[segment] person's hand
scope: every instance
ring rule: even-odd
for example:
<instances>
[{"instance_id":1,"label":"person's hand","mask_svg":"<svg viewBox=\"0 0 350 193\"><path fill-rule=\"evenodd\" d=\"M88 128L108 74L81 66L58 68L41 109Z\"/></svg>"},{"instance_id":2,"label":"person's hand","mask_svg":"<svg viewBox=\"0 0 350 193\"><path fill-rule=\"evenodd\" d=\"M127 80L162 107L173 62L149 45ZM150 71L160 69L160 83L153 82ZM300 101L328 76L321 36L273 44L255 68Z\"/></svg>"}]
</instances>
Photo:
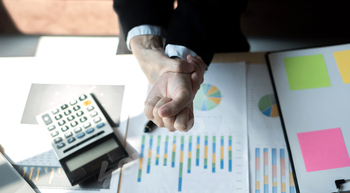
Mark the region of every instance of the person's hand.
<instances>
[{"instance_id":1,"label":"person's hand","mask_svg":"<svg viewBox=\"0 0 350 193\"><path fill-rule=\"evenodd\" d=\"M145 107L144 111L147 118L152 121L160 127L167 127L168 131L173 131L177 130L182 131L188 131L192 127L194 122L193 109L193 94L192 89L191 74L180 73L166 72L161 75L156 81L152 87L147 98L145 102Z\"/></svg>"},{"instance_id":2,"label":"person's hand","mask_svg":"<svg viewBox=\"0 0 350 193\"><path fill-rule=\"evenodd\" d=\"M140 66L147 78L151 86L152 86L159 76L166 72L185 73L192 73L194 70L194 66L183 60L179 59L173 59L168 57L165 53L163 46L162 39L160 36L150 35L143 35L137 36L132 38L130 42L131 49L137 60Z\"/></svg>"},{"instance_id":3,"label":"person's hand","mask_svg":"<svg viewBox=\"0 0 350 193\"><path fill-rule=\"evenodd\" d=\"M192 74L178 73L173 73L169 72L162 75L157 79L149 93L145 103L145 115L156 124L160 127L166 127L169 131L173 131L177 130L182 131L187 131L191 129L194 123L193 106L193 100L202 82L206 66L202 59L199 57L195 58L189 55L187 59L191 64L195 66L195 70Z\"/></svg>"}]
</instances>

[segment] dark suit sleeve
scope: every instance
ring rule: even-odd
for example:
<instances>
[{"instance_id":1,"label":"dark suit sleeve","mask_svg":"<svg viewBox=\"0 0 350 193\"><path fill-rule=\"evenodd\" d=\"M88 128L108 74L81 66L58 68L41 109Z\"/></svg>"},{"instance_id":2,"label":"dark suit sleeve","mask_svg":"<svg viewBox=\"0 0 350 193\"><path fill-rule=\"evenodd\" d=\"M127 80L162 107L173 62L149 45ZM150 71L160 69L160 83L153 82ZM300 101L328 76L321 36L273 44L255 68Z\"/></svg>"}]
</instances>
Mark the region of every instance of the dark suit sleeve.
<instances>
[{"instance_id":1,"label":"dark suit sleeve","mask_svg":"<svg viewBox=\"0 0 350 193\"><path fill-rule=\"evenodd\" d=\"M173 13L169 24L166 45L169 44L182 45L192 50L202 57L205 63L209 65L215 52L230 52L249 51L249 45L240 30L240 15L245 9L247 2L240 0L178 0L178 6Z\"/></svg>"},{"instance_id":2,"label":"dark suit sleeve","mask_svg":"<svg viewBox=\"0 0 350 193\"><path fill-rule=\"evenodd\" d=\"M127 34L132 28L141 25L154 25L162 27L166 30L171 19L171 16L173 12L173 6L174 0L114 0L113 7L117 14L123 31Z\"/></svg>"}]
</instances>

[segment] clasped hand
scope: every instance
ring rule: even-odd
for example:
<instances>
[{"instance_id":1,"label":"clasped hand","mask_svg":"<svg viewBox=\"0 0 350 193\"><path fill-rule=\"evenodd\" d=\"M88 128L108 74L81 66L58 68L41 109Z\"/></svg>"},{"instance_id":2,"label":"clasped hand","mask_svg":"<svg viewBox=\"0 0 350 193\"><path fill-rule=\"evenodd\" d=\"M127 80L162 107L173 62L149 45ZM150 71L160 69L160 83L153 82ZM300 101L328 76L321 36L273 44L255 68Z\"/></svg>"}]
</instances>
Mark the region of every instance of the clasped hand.
<instances>
[{"instance_id":1,"label":"clasped hand","mask_svg":"<svg viewBox=\"0 0 350 193\"><path fill-rule=\"evenodd\" d=\"M166 127L169 131L173 131L177 130L186 132L192 128L194 123L193 104L193 100L202 82L206 66L202 59L199 57L195 58L189 54L187 57L187 61L180 59L172 59L165 55L164 50L161 45L161 42L158 36L147 35L134 37L131 41L132 50L148 80L152 87L145 102L145 106L144 111L147 118L152 121L160 127Z\"/></svg>"}]
</instances>

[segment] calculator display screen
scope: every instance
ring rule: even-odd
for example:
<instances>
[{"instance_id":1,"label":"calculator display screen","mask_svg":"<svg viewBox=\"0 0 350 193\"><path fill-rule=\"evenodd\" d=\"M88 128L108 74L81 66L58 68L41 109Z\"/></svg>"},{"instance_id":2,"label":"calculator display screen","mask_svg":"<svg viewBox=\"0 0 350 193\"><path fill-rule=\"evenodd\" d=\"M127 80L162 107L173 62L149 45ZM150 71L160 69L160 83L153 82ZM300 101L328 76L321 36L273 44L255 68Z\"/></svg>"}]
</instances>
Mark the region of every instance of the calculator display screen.
<instances>
[{"instance_id":1,"label":"calculator display screen","mask_svg":"<svg viewBox=\"0 0 350 193\"><path fill-rule=\"evenodd\" d=\"M66 164L69 170L72 171L84 165L89 162L94 160L99 157L119 147L117 143L113 138L109 138L109 139L100 144L99 144L85 152L81 153L78 155L74 156L68 160L67 159Z\"/></svg>"}]
</instances>

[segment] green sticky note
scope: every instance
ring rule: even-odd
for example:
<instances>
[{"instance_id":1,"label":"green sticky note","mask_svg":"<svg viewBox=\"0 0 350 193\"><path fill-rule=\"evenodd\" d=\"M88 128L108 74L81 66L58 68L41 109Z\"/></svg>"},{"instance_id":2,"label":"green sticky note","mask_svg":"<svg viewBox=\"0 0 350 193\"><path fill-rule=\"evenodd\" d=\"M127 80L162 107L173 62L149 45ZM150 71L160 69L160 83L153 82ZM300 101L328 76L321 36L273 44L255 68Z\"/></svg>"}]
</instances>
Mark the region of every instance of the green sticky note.
<instances>
[{"instance_id":1,"label":"green sticky note","mask_svg":"<svg viewBox=\"0 0 350 193\"><path fill-rule=\"evenodd\" d=\"M284 58L284 62L290 90L296 90L316 88L325 87L330 87L331 85L326 66L322 53L318 55L302 56L296 57L292 57Z\"/></svg>"}]
</instances>

